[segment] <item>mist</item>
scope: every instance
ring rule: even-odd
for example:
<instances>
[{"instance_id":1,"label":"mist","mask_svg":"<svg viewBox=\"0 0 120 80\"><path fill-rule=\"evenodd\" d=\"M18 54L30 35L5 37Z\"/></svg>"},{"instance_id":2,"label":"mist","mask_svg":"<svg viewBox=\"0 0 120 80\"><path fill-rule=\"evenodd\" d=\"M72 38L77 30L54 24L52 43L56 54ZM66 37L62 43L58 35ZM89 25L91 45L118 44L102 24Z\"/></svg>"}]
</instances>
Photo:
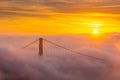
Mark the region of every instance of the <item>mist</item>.
<instances>
[{"instance_id":1,"label":"mist","mask_svg":"<svg viewBox=\"0 0 120 80\"><path fill-rule=\"evenodd\" d=\"M118 33L113 33L109 34L106 34L99 39L96 39L87 34L75 35L51 35L21 36L13 36L15 35L9 36L2 36L1 34L0 41L0 80L120 80L120 68L119 70L120 62L120 58L119 60L120 52L120 34ZM41 37L56 43L67 48L80 52L83 54L96 57L100 59L103 59L104 61L97 60L93 58L88 57L73 53L64 49L58 47L46 42L44 42L44 52L43 56L40 57L38 53L38 42L24 49L22 49L22 47L39 38L40 37Z\"/></svg>"}]
</instances>

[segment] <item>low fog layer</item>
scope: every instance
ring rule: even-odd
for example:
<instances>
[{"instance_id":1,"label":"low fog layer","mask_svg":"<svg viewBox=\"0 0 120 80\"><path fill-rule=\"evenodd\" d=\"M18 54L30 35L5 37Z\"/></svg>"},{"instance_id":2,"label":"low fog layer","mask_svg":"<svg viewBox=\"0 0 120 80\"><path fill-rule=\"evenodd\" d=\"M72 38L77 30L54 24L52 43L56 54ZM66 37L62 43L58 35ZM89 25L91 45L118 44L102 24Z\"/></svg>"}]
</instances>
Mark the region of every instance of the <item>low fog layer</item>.
<instances>
[{"instance_id":1,"label":"low fog layer","mask_svg":"<svg viewBox=\"0 0 120 80\"><path fill-rule=\"evenodd\" d=\"M101 37L99 39L89 35L50 35L30 36L1 36L0 39L0 80L120 80L120 67L119 69L120 63L120 34L118 33L115 33L111 34L107 34L103 36L99 36ZM68 48L82 53L88 55L96 57L105 60L103 61L97 60L92 58L79 55L60 48L50 44L46 42L44 42L44 54L41 58L38 54L38 44L37 42L34 44L25 49L21 49L23 46L40 37L42 37L49 40Z\"/></svg>"}]
</instances>

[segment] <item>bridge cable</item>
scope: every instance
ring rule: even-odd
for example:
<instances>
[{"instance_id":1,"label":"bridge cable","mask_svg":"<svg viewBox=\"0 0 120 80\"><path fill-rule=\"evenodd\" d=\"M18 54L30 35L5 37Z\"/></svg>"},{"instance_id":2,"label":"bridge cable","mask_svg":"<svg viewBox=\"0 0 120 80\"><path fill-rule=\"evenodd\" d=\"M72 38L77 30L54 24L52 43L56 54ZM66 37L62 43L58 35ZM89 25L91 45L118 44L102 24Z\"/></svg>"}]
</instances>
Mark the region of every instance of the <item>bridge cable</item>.
<instances>
[{"instance_id":1,"label":"bridge cable","mask_svg":"<svg viewBox=\"0 0 120 80\"><path fill-rule=\"evenodd\" d=\"M40 39L38 39L34 41L23 47L22 48L22 49L26 48L35 43Z\"/></svg>"},{"instance_id":2,"label":"bridge cable","mask_svg":"<svg viewBox=\"0 0 120 80\"><path fill-rule=\"evenodd\" d=\"M74 53L84 56L96 59L101 61L105 61L106 60L95 57L84 54L80 52L69 49L60 45L46 39L43 40L47 42L48 42L56 46L69 51L73 53Z\"/></svg>"}]
</instances>

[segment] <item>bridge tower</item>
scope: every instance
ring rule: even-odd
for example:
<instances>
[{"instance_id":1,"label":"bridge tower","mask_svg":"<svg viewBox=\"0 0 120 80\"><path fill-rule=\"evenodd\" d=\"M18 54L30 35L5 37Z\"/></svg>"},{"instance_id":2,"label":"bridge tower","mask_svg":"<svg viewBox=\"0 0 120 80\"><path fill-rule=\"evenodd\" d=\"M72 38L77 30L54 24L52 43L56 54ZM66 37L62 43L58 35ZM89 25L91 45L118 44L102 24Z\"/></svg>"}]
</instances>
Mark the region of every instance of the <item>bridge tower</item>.
<instances>
[{"instance_id":1,"label":"bridge tower","mask_svg":"<svg viewBox=\"0 0 120 80\"><path fill-rule=\"evenodd\" d=\"M39 38L39 55L42 56L43 56L43 38Z\"/></svg>"}]
</instances>

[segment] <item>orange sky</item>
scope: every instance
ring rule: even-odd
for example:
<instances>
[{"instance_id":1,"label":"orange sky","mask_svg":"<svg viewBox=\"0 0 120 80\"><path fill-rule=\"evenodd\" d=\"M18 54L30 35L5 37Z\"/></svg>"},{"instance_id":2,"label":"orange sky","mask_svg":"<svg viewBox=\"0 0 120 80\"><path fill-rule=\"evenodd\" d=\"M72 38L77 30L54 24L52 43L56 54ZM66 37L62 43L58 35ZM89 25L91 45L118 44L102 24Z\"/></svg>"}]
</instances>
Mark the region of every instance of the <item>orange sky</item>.
<instances>
[{"instance_id":1,"label":"orange sky","mask_svg":"<svg viewBox=\"0 0 120 80\"><path fill-rule=\"evenodd\" d=\"M24 0L20 1L16 0L8 1L10 0L0 0L0 17L1 15L0 24L0 34L65 34L69 33L72 34L87 33L91 33L96 29L98 29L100 33L116 32L120 32L120 26L119 28L120 22L120 10L119 12L120 5L120 1L118 0L74 0L33 0Z\"/></svg>"}]
</instances>

